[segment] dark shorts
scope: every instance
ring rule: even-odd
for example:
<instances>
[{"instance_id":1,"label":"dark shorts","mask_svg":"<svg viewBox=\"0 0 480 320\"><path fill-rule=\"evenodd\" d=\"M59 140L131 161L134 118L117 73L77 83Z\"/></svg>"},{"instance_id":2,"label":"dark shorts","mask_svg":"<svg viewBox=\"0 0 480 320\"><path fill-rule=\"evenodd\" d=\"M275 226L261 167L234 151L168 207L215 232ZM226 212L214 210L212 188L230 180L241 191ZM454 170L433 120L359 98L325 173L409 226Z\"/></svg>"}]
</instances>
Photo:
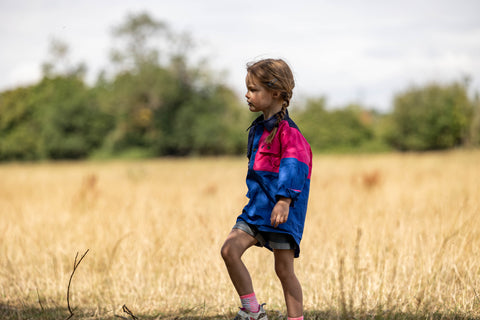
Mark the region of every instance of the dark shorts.
<instances>
[{"instance_id":1,"label":"dark shorts","mask_svg":"<svg viewBox=\"0 0 480 320\"><path fill-rule=\"evenodd\" d=\"M256 246L265 247L271 250L275 249L288 250L298 250L298 246L295 241L291 235L285 233L275 232L266 232L260 231L253 225L246 223L245 221L239 220L233 227L233 229L239 229L245 232L253 237L257 240Z\"/></svg>"}]
</instances>

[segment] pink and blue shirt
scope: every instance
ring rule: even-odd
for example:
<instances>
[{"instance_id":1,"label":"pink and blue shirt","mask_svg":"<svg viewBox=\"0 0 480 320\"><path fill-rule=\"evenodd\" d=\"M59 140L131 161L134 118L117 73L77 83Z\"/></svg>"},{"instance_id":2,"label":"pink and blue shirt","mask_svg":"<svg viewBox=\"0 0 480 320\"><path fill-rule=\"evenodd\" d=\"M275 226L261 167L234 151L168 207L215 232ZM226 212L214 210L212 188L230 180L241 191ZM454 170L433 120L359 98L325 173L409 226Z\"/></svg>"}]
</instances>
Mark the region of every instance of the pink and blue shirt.
<instances>
[{"instance_id":1,"label":"pink and blue shirt","mask_svg":"<svg viewBox=\"0 0 480 320\"><path fill-rule=\"evenodd\" d=\"M247 196L250 200L236 220L242 220L257 227L259 231L268 232L278 232L290 234L299 247L302 238L308 202L312 164L312 154L310 146L295 123L290 118L287 112L283 120L279 123L277 132L271 143L266 144L265 139L273 129L277 120L275 115L265 121L263 115L259 116L250 126L248 138L248 151L247 156L249 160L246 181L248 189ZM270 215L279 197L292 198L289 214L287 221L275 228L270 224ZM294 256L299 257L299 248Z\"/></svg>"}]
</instances>

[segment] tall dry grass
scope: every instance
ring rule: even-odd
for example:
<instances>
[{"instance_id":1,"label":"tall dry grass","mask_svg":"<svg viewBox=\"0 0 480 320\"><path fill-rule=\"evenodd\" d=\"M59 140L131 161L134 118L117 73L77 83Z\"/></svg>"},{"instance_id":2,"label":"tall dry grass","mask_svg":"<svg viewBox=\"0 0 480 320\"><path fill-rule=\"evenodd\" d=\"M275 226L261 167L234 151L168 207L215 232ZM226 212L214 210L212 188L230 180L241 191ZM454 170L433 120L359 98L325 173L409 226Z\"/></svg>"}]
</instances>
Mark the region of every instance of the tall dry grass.
<instances>
[{"instance_id":1,"label":"tall dry grass","mask_svg":"<svg viewBox=\"0 0 480 320\"><path fill-rule=\"evenodd\" d=\"M76 253L91 249L75 273L71 288L70 303L82 317L106 318L121 314L123 304L138 315L181 315L229 317L236 310L239 301L230 282L219 253L223 241L245 203L246 159L170 159L130 162L103 162L39 164L3 164L0 168L0 312L21 317L24 310L35 310L39 316L53 310L65 316L67 286ZM480 317L480 151L459 151L446 153L343 156L315 156L311 194L301 255L296 261L296 272L303 286L305 308L312 318L427 317ZM245 262L251 271L258 298L265 302L272 315L285 312L281 287L274 274L272 254L264 249L254 248L245 254Z\"/></svg>"}]
</instances>

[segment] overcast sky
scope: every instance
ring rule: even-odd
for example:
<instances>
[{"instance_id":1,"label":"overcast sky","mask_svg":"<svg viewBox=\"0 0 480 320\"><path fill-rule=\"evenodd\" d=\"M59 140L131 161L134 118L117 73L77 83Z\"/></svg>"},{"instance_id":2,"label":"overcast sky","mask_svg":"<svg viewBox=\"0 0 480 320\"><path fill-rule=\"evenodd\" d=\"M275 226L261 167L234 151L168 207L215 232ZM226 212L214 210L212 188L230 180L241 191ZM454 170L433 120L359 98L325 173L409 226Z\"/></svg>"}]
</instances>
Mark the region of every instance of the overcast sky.
<instances>
[{"instance_id":1,"label":"overcast sky","mask_svg":"<svg viewBox=\"0 0 480 320\"><path fill-rule=\"evenodd\" d=\"M393 96L412 85L423 85L432 81L443 83L462 80L467 75L471 77L471 92L480 91L480 0L474 0L334 0L303 1L299 0L255 0L251 1L203 0L84 0L80 1L52 0L0 0L0 91L40 80L41 63L47 59L50 39L56 38L69 44L71 62L84 62L88 68L87 79L92 82L101 70L109 66L109 51L113 44L111 29L125 20L128 13L149 12L154 18L166 22L175 32L189 32L196 42L198 54L210 57L210 65L216 71L226 70L225 82L241 96L244 91L245 64L249 61L267 57L284 58L293 68L297 85L293 95L298 98L326 96L329 106L340 106L354 101L382 110L390 110Z\"/></svg>"}]
</instances>

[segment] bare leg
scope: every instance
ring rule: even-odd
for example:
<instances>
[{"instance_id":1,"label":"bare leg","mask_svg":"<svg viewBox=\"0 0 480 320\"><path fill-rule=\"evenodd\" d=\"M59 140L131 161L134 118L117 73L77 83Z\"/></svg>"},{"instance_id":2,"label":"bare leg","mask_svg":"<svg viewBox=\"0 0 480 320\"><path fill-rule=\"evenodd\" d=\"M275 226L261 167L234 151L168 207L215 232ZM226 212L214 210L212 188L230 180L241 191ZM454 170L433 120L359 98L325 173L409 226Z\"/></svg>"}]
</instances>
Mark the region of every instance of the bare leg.
<instances>
[{"instance_id":1,"label":"bare leg","mask_svg":"<svg viewBox=\"0 0 480 320\"><path fill-rule=\"evenodd\" d=\"M301 286L294 272L294 250L274 250L275 264L275 270L277 275L281 282L284 294L287 310L288 317L295 318L303 316L303 298Z\"/></svg>"},{"instance_id":2,"label":"bare leg","mask_svg":"<svg viewBox=\"0 0 480 320\"><path fill-rule=\"evenodd\" d=\"M221 249L221 254L226 266L232 282L239 296L247 295L254 292L251 278L249 273L241 258L241 257L246 250L257 242L255 238L243 231L238 229L232 229Z\"/></svg>"}]
</instances>

